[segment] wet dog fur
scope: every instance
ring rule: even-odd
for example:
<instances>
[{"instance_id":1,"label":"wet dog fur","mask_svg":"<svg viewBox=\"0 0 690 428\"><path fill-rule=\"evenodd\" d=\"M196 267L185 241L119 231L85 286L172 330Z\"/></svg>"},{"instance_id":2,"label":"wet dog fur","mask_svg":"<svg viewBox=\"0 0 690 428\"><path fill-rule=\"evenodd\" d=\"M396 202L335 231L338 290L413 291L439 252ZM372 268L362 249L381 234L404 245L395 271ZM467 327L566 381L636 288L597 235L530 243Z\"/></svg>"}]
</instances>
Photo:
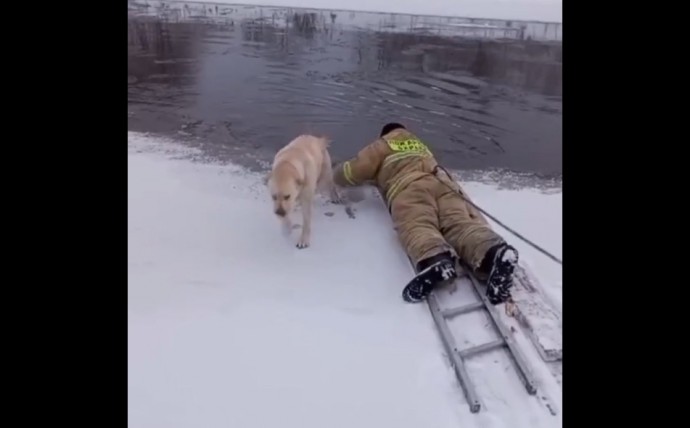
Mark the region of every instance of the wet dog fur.
<instances>
[{"instance_id":1,"label":"wet dog fur","mask_svg":"<svg viewBox=\"0 0 690 428\"><path fill-rule=\"evenodd\" d=\"M266 178L266 182L273 200L273 210L276 216L282 221L284 232L289 235L292 229L290 215L298 202L301 208L303 218L301 234L296 246L301 249L306 248L310 245L311 237L312 207L314 197L317 191L328 191L332 203L343 203L333 182L331 160L328 150L330 142L329 138L304 134L298 136L276 153L271 171Z\"/></svg>"}]
</instances>

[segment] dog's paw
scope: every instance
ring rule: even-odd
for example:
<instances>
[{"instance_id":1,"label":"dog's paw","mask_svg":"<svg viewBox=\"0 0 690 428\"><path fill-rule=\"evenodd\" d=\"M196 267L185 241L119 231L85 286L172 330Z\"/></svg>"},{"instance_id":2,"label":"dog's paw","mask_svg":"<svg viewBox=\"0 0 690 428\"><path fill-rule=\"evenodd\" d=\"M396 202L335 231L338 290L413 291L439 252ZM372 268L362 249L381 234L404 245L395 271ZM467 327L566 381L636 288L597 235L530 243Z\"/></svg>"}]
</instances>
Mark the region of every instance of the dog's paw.
<instances>
[{"instance_id":1,"label":"dog's paw","mask_svg":"<svg viewBox=\"0 0 690 428\"><path fill-rule=\"evenodd\" d=\"M296 245L297 248L300 249L305 249L305 248L309 247L310 243L306 240L300 239L300 240Z\"/></svg>"}]
</instances>

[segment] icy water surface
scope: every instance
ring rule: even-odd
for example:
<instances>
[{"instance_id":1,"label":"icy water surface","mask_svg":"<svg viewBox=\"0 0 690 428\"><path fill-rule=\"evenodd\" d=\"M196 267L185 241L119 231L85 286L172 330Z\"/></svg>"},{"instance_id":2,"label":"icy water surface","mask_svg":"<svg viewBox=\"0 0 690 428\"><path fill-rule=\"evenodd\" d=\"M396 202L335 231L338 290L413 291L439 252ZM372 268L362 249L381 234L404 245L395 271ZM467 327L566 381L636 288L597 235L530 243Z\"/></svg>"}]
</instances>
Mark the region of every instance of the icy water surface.
<instances>
[{"instance_id":1,"label":"icy water surface","mask_svg":"<svg viewBox=\"0 0 690 428\"><path fill-rule=\"evenodd\" d=\"M319 132L333 137L333 158L350 156L376 136L383 122L402 121L431 145L442 163L450 169L503 169L559 178L562 160L562 52L560 25L409 16L402 15L171 2L129 2L128 35L128 109L130 130L152 132L184 138L204 149L212 157L255 164L257 160L269 160L277 149L301 132Z\"/></svg>"}]
</instances>

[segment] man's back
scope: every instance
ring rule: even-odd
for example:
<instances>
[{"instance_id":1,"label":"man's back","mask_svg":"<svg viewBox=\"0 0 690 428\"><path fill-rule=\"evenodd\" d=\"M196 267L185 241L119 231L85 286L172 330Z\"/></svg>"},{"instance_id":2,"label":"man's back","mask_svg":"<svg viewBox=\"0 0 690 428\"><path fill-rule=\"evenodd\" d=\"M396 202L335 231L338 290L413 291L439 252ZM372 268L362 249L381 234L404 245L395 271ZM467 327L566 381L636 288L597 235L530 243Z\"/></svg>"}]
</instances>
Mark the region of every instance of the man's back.
<instances>
[{"instance_id":1,"label":"man's back","mask_svg":"<svg viewBox=\"0 0 690 428\"><path fill-rule=\"evenodd\" d=\"M344 186L362 184L366 182L374 182L386 198L389 204L402 189L410 183L422 177L433 173L437 163L428 147L412 133L405 129L398 128L377 139L361 150L355 158L349 160L335 170L334 177L336 184Z\"/></svg>"}]
</instances>

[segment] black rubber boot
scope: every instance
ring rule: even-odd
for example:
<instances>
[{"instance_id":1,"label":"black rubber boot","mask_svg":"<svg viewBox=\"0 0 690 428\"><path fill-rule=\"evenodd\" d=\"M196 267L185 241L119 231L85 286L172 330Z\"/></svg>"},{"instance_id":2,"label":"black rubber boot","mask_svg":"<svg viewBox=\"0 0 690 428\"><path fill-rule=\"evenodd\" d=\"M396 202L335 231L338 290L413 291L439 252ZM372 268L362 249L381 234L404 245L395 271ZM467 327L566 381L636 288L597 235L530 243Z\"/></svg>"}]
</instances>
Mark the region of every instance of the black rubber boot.
<instances>
[{"instance_id":1,"label":"black rubber boot","mask_svg":"<svg viewBox=\"0 0 690 428\"><path fill-rule=\"evenodd\" d=\"M510 290L513 285L513 274L518 262L518 252L512 246L505 244L500 244L490 249L487 253L479 270L490 273L487 282L486 295L491 304L497 305L506 301L512 296Z\"/></svg>"},{"instance_id":2,"label":"black rubber boot","mask_svg":"<svg viewBox=\"0 0 690 428\"><path fill-rule=\"evenodd\" d=\"M434 288L446 282L457 278L457 273L455 267L455 261L450 252L445 252L421 261L417 265L418 274L409 282L403 290L402 296L405 301L411 303L416 303L425 299Z\"/></svg>"}]
</instances>

